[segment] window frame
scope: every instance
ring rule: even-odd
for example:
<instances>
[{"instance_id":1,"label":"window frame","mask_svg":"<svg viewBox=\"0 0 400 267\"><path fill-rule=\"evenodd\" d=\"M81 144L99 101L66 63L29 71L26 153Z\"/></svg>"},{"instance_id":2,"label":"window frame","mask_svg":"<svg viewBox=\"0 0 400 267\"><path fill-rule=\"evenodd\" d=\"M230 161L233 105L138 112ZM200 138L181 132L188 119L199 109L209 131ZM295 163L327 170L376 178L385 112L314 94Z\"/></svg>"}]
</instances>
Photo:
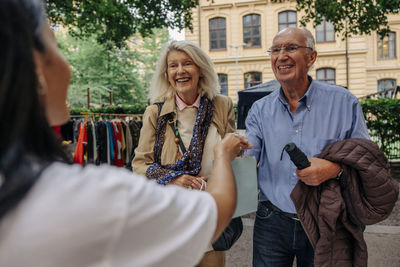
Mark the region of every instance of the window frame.
<instances>
[{"instance_id":1,"label":"window frame","mask_svg":"<svg viewBox=\"0 0 400 267\"><path fill-rule=\"evenodd\" d=\"M336 85L336 70L335 68L327 67L323 67L316 70L316 80L330 84L335 85ZM333 74L334 78L332 79L328 79L327 76L327 72L328 70L332 70L334 75ZM320 71L324 71L324 79L318 79L318 72ZM333 83L328 82L330 81L333 81Z\"/></svg>"},{"instance_id":2,"label":"window frame","mask_svg":"<svg viewBox=\"0 0 400 267\"><path fill-rule=\"evenodd\" d=\"M244 89L246 89L248 88L262 83L262 72L255 71L251 71L243 74L244 82ZM248 85L246 78L246 74L247 75L250 74L251 76L251 81ZM254 77L256 73L260 75L260 81L255 81Z\"/></svg>"},{"instance_id":3,"label":"window frame","mask_svg":"<svg viewBox=\"0 0 400 267\"><path fill-rule=\"evenodd\" d=\"M229 95L228 84L228 74L224 73L220 73L216 74L218 75L218 80L221 90L221 94L227 96ZM224 76L225 76L225 81L227 82L223 83L221 81L221 77ZM226 93L223 92L226 91ZM224 89L226 90L223 90Z\"/></svg>"},{"instance_id":4,"label":"window frame","mask_svg":"<svg viewBox=\"0 0 400 267\"><path fill-rule=\"evenodd\" d=\"M295 23L296 26L291 28L297 28L297 12L292 10L284 10L286 11L279 12L278 15L278 31L280 31L286 28L289 28L290 26L291 25ZM294 23L293 22L289 22L289 14L291 13L295 13L295 18L296 18ZM285 22L281 22L280 19L280 15L282 14L286 14L286 20ZM282 28L281 27L282 25L286 25L286 27Z\"/></svg>"},{"instance_id":5,"label":"window frame","mask_svg":"<svg viewBox=\"0 0 400 267\"><path fill-rule=\"evenodd\" d=\"M227 49L227 45L226 30L227 29L226 24L226 18L222 17L214 17L210 19L209 20L209 48L211 51L220 50L225 50ZM213 48L212 46L212 42L214 41L211 36L212 36L212 32L216 32L216 39L217 47ZM217 28L213 29L211 28L211 24L213 20L217 20L217 26L218 24ZM225 40L224 46L220 46L220 43L222 39L221 37L221 33L223 33L225 36ZM224 28L220 27L219 21L218 20L223 20L224 22Z\"/></svg>"},{"instance_id":6,"label":"window frame","mask_svg":"<svg viewBox=\"0 0 400 267\"><path fill-rule=\"evenodd\" d=\"M377 34L377 59L380 60L396 59L397 58L396 40L396 32L392 31L390 33L389 31L389 36L385 36L382 40L381 37L380 39L381 35ZM388 54L386 57L384 54L384 47L385 43L387 44L388 48ZM391 49L393 53L393 56L391 57L389 56L390 52ZM393 39L390 39L391 36L393 36ZM384 39L387 38L386 40Z\"/></svg>"},{"instance_id":7,"label":"window frame","mask_svg":"<svg viewBox=\"0 0 400 267\"><path fill-rule=\"evenodd\" d=\"M377 82L377 92L381 92L387 89L393 88L396 87L397 81L396 79L392 78L382 78L384 79L379 79ZM382 83L389 82L389 81L394 83L393 87L384 88L380 90L380 86L378 86Z\"/></svg>"},{"instance_id":8,"label":"window frame","mask_svg":"<svg viewBox=\"0 0 400 267\"><path fill-rule=\"evenodd\" d=\"M332 34L333 39L331 40L327 40L327 23L331 23L333 28L333 23L327 21L324 17L321 23L321 24L317 25L315 29L315 35L316 43L335 42L336 41L335 38L335 34L334 29ZM323 35L323 39L322 41L318 41L318 33L322 33ZM323 31L317 31L317 27L322 24L323 28Z\"/></svg>"},{"instance_id":9,"label":"window frame","mask_svg":"<svg viewBox=\"0 0 400 267\"><path fill-rule=\"evenodd\" d=\"M250 13L252 14L248 14L242 17L242 21L243 39L243 43L247 43L246 44L245 48L250 48L261 47L261 15L256 13ZM259 32L259 38L258 36L259 44L249 45L248 46L248 42L245 41L245 28L249 28L250 30L250 39L249 43L253 44L254 42L254 29L258 28ZM246 17L250 17L250 24L249 26L245 26L245 19ZM253 24L254 18L257 15L259 24Z\"/></svg>"},{"instance_id":10,"label":"window frame","mask_svg":"<svg viewBox=\"0 0 400 267\"><path fill-rule=\"evenodd\" d=\"M377 82L377 97L380 98L388 97L392 97L393 91L392 93L388 92L384 94L382 92L385 90L393 88L396 88L397 84L397 80L394 78L382 78L384 79L379 79ZM384 88L380 90L380 83L388 82L389 81L393 82L393 87Z\"/></svg>"}]
</instances>

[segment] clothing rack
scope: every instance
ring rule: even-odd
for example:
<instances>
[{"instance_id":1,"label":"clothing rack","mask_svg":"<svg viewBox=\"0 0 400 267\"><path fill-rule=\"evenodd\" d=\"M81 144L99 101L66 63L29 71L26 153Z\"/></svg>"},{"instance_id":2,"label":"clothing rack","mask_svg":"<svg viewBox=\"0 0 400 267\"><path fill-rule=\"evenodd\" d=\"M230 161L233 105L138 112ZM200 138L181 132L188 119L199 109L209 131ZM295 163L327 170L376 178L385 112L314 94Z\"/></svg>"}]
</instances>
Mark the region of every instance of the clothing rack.
<instances>
[{"instance_id":1,"label":"clothing rack","mask_svg":"<svg viewBox=\"0 0 400 267\"><path fill-rule=\"evenodd\" d=\"M112 113L96 113L84 112L79 113L84 116L86 120L87 116L106 116L123 117L134 117L137 121L141 121L142 119L143 114L130 114Z\"/></svg>"},{"instance_id":2,"label":"clothing rack","mask_svg":"<svg viewBox=\"0 0 400 267\"><path fill-rule=\"evenodd\" d=\"M90 163L98 165L106 163L120 167L131 168L131 161L134 154L133 152L137 145L140 133L142 123L141 119L142 115L138 114L104 113L80 112L80 115L72 115L76 118L71 120L62 126L63 140L71 140L74 145L74 162L84 165Z\"/></svg>"}]
</instances>

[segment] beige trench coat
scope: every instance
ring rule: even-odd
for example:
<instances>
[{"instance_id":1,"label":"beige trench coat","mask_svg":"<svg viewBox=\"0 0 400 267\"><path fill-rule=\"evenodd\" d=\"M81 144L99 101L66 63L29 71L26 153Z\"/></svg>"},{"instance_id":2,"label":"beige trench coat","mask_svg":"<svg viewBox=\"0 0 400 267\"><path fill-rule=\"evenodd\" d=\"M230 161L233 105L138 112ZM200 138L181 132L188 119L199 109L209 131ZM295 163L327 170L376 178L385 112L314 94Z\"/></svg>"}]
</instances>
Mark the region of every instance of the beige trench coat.
<instances>
[{"instance_id":1,"label":"beige trench coat","mask_svg":"<svg viewBox=\"0 0 400 267\"><path fill-rule=\"evenodd\" d=\"M147 168L154 162L153 153L155 138L155 134L158 111L157 105L151 105L147 107L143 117L143 125L140 132L140 137L138 146L135 150L135 157L132 162L133 172L145 175ZM226 133L233 132L235 129L235 119L232 101L228 96L218 95L213 99L214 109L214 113L212 122L215 126L220 136L223 138ZM161 164L164 165L177 163L176 155L178 152L178 148L174 140L175 137L173 132L167 128L165 135L165 141L161 155ZM161 110L160 116L173 112L174 114L174 120L176 120L176 112L175 95L165 101Z\"/></svg>"}]
</instances>

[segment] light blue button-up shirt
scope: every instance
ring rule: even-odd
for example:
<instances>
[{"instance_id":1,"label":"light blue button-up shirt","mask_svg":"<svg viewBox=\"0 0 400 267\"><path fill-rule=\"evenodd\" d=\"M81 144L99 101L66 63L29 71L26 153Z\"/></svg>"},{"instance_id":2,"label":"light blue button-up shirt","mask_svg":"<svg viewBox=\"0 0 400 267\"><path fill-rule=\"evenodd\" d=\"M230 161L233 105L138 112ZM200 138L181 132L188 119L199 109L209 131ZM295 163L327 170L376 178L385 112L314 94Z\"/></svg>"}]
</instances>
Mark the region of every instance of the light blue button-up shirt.
<instances>
[{"instance_id":1,"label":"light blue button-up shirt","mask_svg":"<svg viewBox=\"0 0 400 267\"><path fill-rule=\"evenodd\" d=\"M291 142L295 143L308 157L318 156L327 145L339 140L350 138L370 138L361 107L356 97L343 87L312 80L306 94L298 101L299 105L294 115L290 112L290 108L284 96L282 88L255 102L250 110L246 119L246 135L254 148L248 151L247 154L255 156L258 162L258 184L260 191L260 201L268 200L285 212L296 213L294 205L290 198L290 194L298 180L295 166L290 159L288 154L284 151L282 160L280 159L282 151L285 145Z\"/></svg>"}]
</instances>

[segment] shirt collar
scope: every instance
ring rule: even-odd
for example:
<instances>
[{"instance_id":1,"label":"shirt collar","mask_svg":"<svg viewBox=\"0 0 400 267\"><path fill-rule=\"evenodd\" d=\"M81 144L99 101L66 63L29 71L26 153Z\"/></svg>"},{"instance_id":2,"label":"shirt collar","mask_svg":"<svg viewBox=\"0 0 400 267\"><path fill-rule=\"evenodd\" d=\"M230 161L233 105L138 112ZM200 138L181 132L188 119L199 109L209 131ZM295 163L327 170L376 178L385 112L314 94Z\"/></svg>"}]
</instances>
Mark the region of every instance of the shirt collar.
<instances>
[{"instance_id":1,"label":"shirt collar","mask_svg":"<svg viewBox=\"0 0 400 267\"><path fill-rule=\"evenodd\" d=\"M311 76L308 76L308 79L310 83L310 85L307 91L304 96L299 100L304 102L308 110L312 109L311 108L312 100L314 98L315 92L315 84Z\"/></svg>"},{"instance_id":2,"label":"shirt collar","mask_svg":"<svg viewBox=\"0 0 400 267\"><path fill-rule=\"evenodd\" d=\"M308 81L309 79L310 84L308 89L302 98L300 98L298 102L303 102L306 106L309 111L311 107L311 101L312 103L313 96L315 93L315 88L313 80L311 76L308 76ZM281 86L279 90L279 97L278 97L281 103L285 106L289 105L288 104L285 97L285 96Z\"/></svg>"},{"instance_id":3,"label":"shirt collar","mask_svg":"<svg viewBox=\"0 0 400 267\"><path fill-rule=\"evenodd\" d=\"M200 98L201 100L200 93L198 96L195 101L192 105L187 105L176 93L175 97L175 101L178 108L181 112L184 108L189 107L194 107L199 108L200 104Z\"/></svg>"}]
</instances>

